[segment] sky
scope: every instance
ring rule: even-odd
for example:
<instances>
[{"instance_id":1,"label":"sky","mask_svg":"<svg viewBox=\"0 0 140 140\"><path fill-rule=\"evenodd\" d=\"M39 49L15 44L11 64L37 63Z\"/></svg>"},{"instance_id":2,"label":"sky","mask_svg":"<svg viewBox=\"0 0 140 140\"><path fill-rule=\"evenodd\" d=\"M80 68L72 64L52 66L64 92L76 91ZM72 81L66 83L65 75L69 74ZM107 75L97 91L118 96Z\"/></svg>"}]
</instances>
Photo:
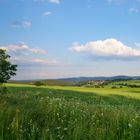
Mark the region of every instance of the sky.
<instances>
[{"instance_id":1,"label":"sky","mask_svg":"<svg viewBox=\"0 0 140 140\"><path fill-rule=\"evenodd\" d=\"M0 48L6 50L11 57L10 60L12 64L17 64L18 68L17 75L13 79L23 80L32 79L49 79L54 78L77 77L84 76L84 77L124 75L135 76L140 76L140 0L0 0Z\"/></svg>"}]
</instances>

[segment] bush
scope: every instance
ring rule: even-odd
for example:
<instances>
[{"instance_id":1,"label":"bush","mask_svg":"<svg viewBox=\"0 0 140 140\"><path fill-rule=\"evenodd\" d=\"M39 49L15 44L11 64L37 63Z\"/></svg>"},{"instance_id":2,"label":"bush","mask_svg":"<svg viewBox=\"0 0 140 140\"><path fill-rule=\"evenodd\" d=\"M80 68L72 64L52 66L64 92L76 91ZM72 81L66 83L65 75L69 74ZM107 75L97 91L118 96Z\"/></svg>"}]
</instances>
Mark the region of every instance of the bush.
<instances>
[{"instance_id":1,"label":"bush","mask_svg":"<svg viewBox=\"0 0 140 140\"><path fill-rule=\"evenodd\" d=\"M112 86L112 89L116 89L117 87L116 86Z\"/></svg>"},{"instance_id":2,"label":"bush","mask_svg":"<svg viewBox=\"0 0 140 140\"><path fill-rule=\"evenodd\" d=\"M40 81L36 81L34 84L34 85L39 86L41 86L45 84Z\"/></svg>"}]
</instances>

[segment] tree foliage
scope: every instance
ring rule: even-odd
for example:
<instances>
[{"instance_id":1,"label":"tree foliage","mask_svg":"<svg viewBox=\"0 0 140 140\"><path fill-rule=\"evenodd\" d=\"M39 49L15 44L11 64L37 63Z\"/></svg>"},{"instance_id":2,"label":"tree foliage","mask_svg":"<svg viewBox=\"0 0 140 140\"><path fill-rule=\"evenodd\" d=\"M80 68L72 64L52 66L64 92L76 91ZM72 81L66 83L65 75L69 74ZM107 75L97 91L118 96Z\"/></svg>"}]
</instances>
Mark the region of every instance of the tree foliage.
<instances>
[{"instance_id":1,"label":"tree foliage","mask_svg":"<svg viewBox=\"0 0 140 140\"><path fill-rule=\"evenodd\" d=\"M16 75L17 67L17 65L15 65L11 64L10 59L9 61L10 57L11 56L6 53L6 50L0 49L0 84L6 83L11 77L12 76Z\"/></svg>"}]
</instances>

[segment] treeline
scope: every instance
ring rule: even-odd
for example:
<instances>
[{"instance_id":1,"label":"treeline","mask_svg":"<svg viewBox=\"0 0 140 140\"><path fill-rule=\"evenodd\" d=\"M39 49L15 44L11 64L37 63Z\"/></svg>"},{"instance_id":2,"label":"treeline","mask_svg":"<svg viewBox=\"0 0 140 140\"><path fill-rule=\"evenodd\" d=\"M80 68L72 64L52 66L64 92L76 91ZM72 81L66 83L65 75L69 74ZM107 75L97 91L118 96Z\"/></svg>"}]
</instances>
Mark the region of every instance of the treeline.
<instances>
[{"instance_id":1,"label":"treeline","mask_svg":"<svg viewBox=\"0 0 140 140\"><path fill-rule=\"evenodd\" d=\"M124 83L120 83L116 85L124 86L132 88L140 88L140 85L132 84Z\"/></svg>"}]
</instances>

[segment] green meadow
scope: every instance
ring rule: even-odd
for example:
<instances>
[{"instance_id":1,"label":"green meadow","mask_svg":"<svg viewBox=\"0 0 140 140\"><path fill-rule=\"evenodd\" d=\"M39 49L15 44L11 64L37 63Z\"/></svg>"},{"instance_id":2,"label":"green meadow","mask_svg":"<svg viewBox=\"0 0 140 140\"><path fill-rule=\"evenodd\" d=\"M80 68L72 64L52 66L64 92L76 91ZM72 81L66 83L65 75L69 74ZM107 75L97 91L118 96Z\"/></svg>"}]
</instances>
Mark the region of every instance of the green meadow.
<instances>
[{"instance_id":1,"label":"green meadow","mask_svg":"<svg viewBox=\"0 0 140 140\"><path fill-rule=\"evenodd\" d=\"M36 86L24 84L6 84L8 91L7 93L0 93L0 140L140 140L140 88L132 88L126 87L113 89L111 84L106 86L103 88L75 87L77 86Z\"/></svg>"}]
</instances>

